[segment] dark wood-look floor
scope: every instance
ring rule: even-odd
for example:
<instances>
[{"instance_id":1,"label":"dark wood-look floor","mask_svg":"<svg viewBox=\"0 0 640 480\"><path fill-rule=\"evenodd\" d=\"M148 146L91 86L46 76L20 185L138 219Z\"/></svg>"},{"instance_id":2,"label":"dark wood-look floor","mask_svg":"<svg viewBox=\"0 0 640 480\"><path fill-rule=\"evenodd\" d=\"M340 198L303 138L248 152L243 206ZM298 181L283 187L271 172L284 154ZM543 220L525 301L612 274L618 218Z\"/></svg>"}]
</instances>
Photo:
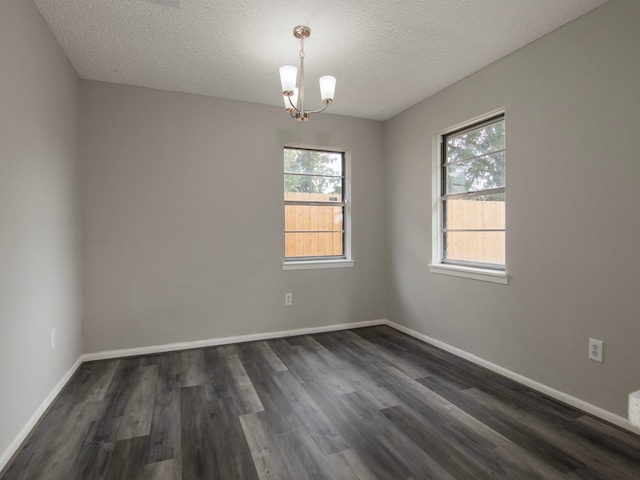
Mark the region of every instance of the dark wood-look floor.
<instances>
[{"instance_id":1,"label":"dark wood-look floor","mask_svg":"<svg viewBox=\"0 0 640 480\"><path fill-rule=\"evenodd\" d=\"M4 475L2 479L278 479L531 479L640 479L640 439L513 382L384 326L89 363L82 365Z\"/></svg>"}]
</instances>

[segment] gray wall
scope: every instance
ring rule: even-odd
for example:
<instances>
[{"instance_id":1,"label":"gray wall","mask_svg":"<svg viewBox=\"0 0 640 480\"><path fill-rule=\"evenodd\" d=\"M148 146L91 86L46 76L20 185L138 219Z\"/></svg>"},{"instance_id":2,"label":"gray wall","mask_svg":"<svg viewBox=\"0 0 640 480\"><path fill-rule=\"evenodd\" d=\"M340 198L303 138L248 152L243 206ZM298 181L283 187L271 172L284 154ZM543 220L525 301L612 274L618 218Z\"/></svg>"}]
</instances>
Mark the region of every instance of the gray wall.
<instances>
[{"instance_id":1,"label":"gray wall","mask_svg":"<svg viewBox=\"0 0 640 480\"><path fill-rule=\"evenodd\" d=\"M113 84L82 81L80 134L84 349L88 352L137 347L385 318L383 123L324 114L301 126L279 108ZM284 214L283 209L283 145L288 142L351 149L352 158L353 268L295 271L282 271ZM284 307L284 293L293 292L293 306Z\"/></svg>"},{"instance_id":2,"label":"gray wall","mask_svg":"<svg viewBox=\"0 0 640 480\"><path fill-rule=\"evenodd\" d=\"M78 358L81 352L78 244L75 188L77 77L33 3L22 0L1 0L0 9L0 456L46 397ZM57 328L57 349L50 349L51 328Z\"/></svg>"},{"instance_id":3,"label":"gray wall","mask_svg":"<svg viewBox=\"0 0 640 480\"><path fill-rule=\"evenodd\" d=\"M389 263L387 318L547 385L625 417L627 394L640 388L640 315L640 147L638 143L640 100L640 28L640 1L616 0L542 38L391 119L386 125L386 185L389 197L388 222ZM507 267L511 282L507 286L429 273L427 265L431 262L431 174L433 133L502 106L506 107L507 161ZM588 337L604 340L604 364L587 360Z\"/></svg>"}]
</instances>

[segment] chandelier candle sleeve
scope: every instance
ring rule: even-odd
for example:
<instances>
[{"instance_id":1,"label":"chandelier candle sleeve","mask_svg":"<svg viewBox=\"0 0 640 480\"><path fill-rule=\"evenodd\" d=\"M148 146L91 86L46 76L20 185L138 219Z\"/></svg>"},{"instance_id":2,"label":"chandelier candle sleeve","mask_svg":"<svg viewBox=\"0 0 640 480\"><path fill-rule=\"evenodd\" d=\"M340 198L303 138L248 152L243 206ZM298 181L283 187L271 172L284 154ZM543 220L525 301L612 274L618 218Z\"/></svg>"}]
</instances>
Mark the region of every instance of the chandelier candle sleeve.
<instances>
[{"instance_id":1,"label":"chandelier candle sleeve","mask_svg":"<svg viewBox=\"0 0 640 480\"><path fill-rule=\"evenodd\" d=\"M305 60L304 45L304 40L310 36L311 32L309 27L302 25L297 25L293 31L294 37L300 40L300 49L299 53L300 63L299 71L300 73L298 81L298 69L290 65L280 67L280 76L285 110L290 113L291 117L301 122L308 121L311 114L322 112L333 102L334 98L336 81L335 77L326 75L319 79L321 96L323 106L316 110L305 110L305 100L304 95L305 91L304 58Z\"/></svg>"},{"instance_id":2,"label":"chandelier candle sleeve","mask_svg":"<svg viewBox=\"0 0 640 480\"><path fill-rule=\"evenodd\" d=\"M321 93L321 97L323 102L332 102L334 97L336 81L335 77L326 75L327 76L322 76L319 80Z\"/></svg>"},{"instance_id":3,"label":"chandelier candle sleeve","mask_svg":"<svg viewBox=\"0 0 640 480\"><path fill-rule=\"evenodd\" d=\"M297 68L291 65L288 65L280 67L280 74L283 93L284 96L291 96L296 88L297 72Z\"/></svg>"}]
</instances>

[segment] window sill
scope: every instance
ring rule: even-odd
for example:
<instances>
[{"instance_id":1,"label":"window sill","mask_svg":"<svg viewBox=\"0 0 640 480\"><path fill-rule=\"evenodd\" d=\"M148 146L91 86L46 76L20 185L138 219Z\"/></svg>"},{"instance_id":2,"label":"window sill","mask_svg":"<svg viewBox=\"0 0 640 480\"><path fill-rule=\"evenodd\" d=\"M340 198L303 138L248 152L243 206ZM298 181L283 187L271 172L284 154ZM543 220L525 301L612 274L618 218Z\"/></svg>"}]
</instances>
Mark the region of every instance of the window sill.
<instances>
[{"instance_id":1,"label":"window sill","mask_svg":"<svg viewBox=\"0 0 640 480\"><path fill-rule=\"evenodd\" d=\"M318 260L296 261L287 261L283 263L282 268L284 270L297 270L318 269L337 268L354 267L354 260L341 259L339 260Z\"/></svg>"},{"instance_id":2,"label":"window sill","mask_svg":"<svg viewBox=\"0 0 640 480\"><path fill-rule=\"evenodd\" d=\"M446 264L430 264L429 269L431 273L441 274L489 282L503 284L508 284L508 276L506 272L500 271Z\"/></svg>"}]
</instances>

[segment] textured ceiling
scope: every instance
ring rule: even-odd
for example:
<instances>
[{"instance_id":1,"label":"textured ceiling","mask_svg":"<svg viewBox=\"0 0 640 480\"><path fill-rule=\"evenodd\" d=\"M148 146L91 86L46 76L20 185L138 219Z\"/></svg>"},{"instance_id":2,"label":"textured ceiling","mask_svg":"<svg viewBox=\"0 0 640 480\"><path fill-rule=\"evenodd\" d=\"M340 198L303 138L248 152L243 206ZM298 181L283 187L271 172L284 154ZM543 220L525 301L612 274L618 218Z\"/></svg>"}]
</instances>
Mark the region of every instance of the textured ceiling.
<instances>
[{"instance_id":1,"label":"textured ceiling","mask_svg":"<svg viewBox=\"0 0 640 480\"><path fill-rule=\"evenodd\" d=\"M297 65L299 44L292 34L294 25L305 24L311 27L312 35L305 43L306 105L310 108L320 107L318 77L329 73L337 78L335 102L327 112L365 118L384 120L532 41L606 2L602 0L381 0L374 1L286 0L34 0L37 6L81 78L185 92L270 105L282 105L278 69L283 64Z\"/></svg>"}]
</instances>

